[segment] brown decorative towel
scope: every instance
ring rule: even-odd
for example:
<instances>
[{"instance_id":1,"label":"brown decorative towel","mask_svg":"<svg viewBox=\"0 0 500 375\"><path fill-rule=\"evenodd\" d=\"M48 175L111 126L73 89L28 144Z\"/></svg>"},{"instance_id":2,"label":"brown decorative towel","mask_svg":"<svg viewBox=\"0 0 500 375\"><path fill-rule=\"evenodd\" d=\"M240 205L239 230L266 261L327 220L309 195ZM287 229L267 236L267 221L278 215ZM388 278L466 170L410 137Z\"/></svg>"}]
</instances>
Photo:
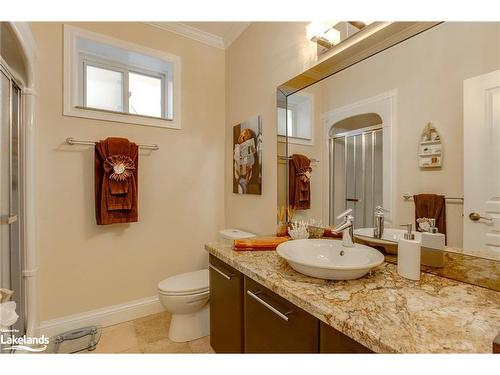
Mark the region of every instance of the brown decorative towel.
<instances>
[{"instance_id":1,"label":"brown decorative towel","mask_svg":"<svg viewBox=\"0 0 500 375\"><path fill-rule=\"evenodd\" d=\"M446 235L446 204L444 195L428 194L419 194L413 196L415 204L415 221L419 218L432 218L436 219L436 227L438 228L439 232ZM419 223L415 222L416 228L418 228L418 224Z\"/></svg>"},{"instance_id":2,"label":"brown decorative towel","mask_svg":"<svg viewBox=\"0 0 500 375\"><path fill-rule=\"evenodd\" d=\"M124 138L107 138L106 140L98 142L95 147L95 167L94 171L95 185L95 206L97 225L103 225L117 223L138 222L138 146Z\"/></svg>"},{"instance_id":3,"label":"brown decorative towel","mask_svg":"<svg viewBox=\"0 0 500 375\"><path fill-rule=\"evenodd\" d=\"M310 166L310 159L303 155L297 154L293 154L289 163L289 202L290 206L297 210L309 209L310 207L311 196L310 185L310 174L312 170Z\"/></svg>"}]
</instances>

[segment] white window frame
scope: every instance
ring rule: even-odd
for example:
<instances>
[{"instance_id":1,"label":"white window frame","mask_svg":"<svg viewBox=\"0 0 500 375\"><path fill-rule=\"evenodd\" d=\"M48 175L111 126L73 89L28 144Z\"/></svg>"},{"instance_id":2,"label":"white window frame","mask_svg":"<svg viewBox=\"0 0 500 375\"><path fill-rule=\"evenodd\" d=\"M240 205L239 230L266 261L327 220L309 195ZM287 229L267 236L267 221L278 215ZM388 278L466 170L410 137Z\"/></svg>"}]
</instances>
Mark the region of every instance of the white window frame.
<instances>
[{"instance_id":1,"label":"white window frame","mask_svg":"<svg viewBox=\"0 0 500 375\"><path fill-rule=\"evenodd\" d=\"M181 62L180 57L103 35L95 33L72 26L64 25L64 96L63 101L64 115L69 116L109 121L140 125L152 126L177 129L181 129L181 97L180 92ZM128 73L135 73L161 79L163 95L162 106L162 118L123 112L118 112L102 109L85 107L85 65L121 72L124 80L123 91L123 97L124 111L128 110ZM153 57L169 62L173 67L173 77L168 77L166 72L156 72L136 64L116 62L84 51L78 51L76 44L79 37ZM166 89L170 81L172 85L171 91ZM173 118L165 118L170 110Z\"/></svg>"}]
</instances>

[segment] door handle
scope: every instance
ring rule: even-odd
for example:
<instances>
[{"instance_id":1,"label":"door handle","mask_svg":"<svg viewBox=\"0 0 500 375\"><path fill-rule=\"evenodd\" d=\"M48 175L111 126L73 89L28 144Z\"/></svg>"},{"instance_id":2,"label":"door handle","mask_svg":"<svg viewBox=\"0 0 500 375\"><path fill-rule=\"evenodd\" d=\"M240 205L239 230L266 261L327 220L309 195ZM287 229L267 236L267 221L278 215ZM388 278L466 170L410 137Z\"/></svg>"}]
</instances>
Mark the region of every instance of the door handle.
<instances>
[{"instance_id":1,"label":"door handle","mask_svg":"<svg viewBox=\"0 0 500 375\"><path fill-rule=\"evenodd\" d=\"M224 272L218 268L214 266L211 264L209 264L209 268L215 271L221 275L228 280L232 280L231 279L233 275L228 275Z\"/></svg>"},{"instance_id":2,"label":"door handle","mask_svg":"<svg viewBox=\"0 0 500 375\"><path fill-rule=\"evenodd\" d=\"M469 219L472 221L476 221L476 222L480 220L481 219L486 220L491 222L492 220L492 218L482 216L478 213L477 212L473 212L469 214Z\"/></svg>"},{"instance_id":3,"label":"door handle","mask_svg":"<svg viewBox=\"0 0 500 375\"><path fill-rule=\"evenodd\" d=\"M4 224L9 225L15 223L18 219L18 215L2 215L0 219L0 224Z\"/></svg>"},{"instance_id":4,"label":"door handle","mask_svg":"<svg viewBox=\"0 0 500 375\"><path fill-rule=\"evenodd\" d=\"M351 198L347 198L346 201L353 202L359 202L359 199Z\"/></svg>"},{"instance_id":5,"label":"door handle","mask_svg":"<svg viewBox=\"0 0 500 375\"><path fill-rule=\"evenodd\" d=\"M258 295L262 294L262 291L258 291L254 293L249 290L247 290L247 294L255 300L264 306L277 315L282 319L288 322L289 319L287 315L289 315L294 311L289 311L285 313L280 312L280 311L259 297Z\"/></svg>"}]
</instances>

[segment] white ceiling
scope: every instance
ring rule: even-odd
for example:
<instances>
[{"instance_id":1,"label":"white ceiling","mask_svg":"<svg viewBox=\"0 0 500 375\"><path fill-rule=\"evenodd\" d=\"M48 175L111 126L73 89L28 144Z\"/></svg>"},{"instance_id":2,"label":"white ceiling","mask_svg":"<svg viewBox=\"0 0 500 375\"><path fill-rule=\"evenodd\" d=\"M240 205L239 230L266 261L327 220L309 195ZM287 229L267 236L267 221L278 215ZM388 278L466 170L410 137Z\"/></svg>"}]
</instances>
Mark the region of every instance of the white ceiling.
<instances>
[{"instance_id":1,"label":"white ceiling","mask_svg":"<svg viewBox=\"0 0 500 375\"><path fill-rule=\"evenodd\" d=\"M250 25L250 22L151 22L150 24L161 28L198 41L218 48L225 49Z\"/></svg>"}]
</instances>

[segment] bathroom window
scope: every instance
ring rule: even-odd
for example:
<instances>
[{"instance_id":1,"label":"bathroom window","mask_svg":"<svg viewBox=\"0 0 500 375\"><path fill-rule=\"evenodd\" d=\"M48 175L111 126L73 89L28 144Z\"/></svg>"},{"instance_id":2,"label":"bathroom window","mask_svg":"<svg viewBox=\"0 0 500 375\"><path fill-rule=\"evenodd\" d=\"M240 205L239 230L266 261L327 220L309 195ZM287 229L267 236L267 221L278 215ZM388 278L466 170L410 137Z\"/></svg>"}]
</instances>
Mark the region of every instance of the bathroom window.
<instances>
[{"instance_id":1,"label":"bathroom window","mask_svg":"<svg viewBox=\"0 0 500 375\"><path fill-rule=\"evenodd\" d=\"M175 56L149 49L102 35L93 33L70 26L65 26L64 114L70 116L172 128L180 128L180 59Z\"/></svg>"}]
</instances>

